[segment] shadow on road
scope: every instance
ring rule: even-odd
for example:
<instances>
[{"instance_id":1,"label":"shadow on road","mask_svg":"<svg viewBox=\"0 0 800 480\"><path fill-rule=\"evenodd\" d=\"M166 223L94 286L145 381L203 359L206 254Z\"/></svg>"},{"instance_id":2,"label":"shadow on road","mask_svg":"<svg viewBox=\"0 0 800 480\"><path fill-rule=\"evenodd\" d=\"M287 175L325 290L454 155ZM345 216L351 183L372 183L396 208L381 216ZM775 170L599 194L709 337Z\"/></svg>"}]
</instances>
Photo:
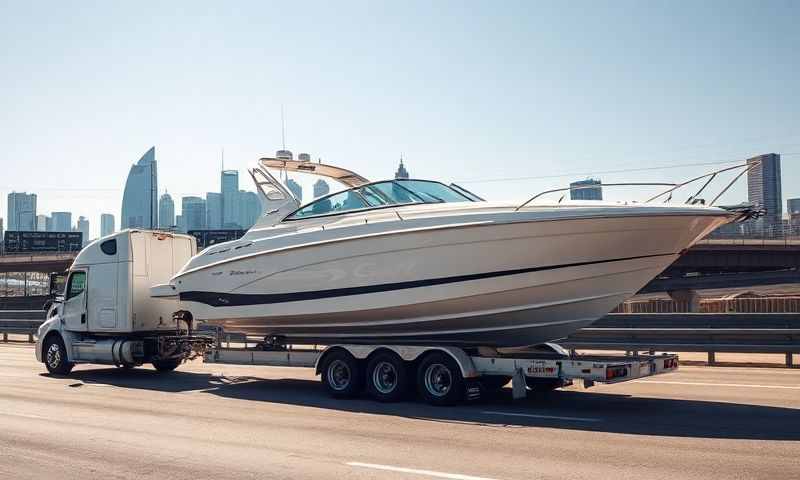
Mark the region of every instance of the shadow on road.
<instances>
[{"instance_id":1,"label":"shadow on road","mask_svg":"<svg viewBox=\"0 0 800 480\"><path fill-rule=\"evenodd\" d=\"M247 376L236 377L177 371L166 374L144 369L124 371L113 368L75 371L69 377L87 384L101 384L127 388L169 392L199 391L225 398L285 404L352 412L394 416L442 422L471 423L496 427L541 427L588 431L645 435L709 438L777 440L800 440L800 409L705 401L635 397L627 395L568 390L553 392L545 396L534 396L518 401L512 401L510 389L506 388L498 394L475 403L449 408L434 407L417 402L384 404L365 399L342 400L330 398L319 382L299 379L266 379Z\"/></svg>"}]
</instances>

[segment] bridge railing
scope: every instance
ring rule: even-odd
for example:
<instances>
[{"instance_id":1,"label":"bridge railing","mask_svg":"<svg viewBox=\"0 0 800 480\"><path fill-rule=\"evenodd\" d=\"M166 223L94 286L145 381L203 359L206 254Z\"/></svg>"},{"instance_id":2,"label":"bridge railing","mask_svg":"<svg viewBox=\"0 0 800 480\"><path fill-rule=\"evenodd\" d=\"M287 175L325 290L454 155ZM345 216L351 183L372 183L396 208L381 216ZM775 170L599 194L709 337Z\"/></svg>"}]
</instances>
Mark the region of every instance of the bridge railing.
<instances>
[{"instance_id":1,"label":"bridge railing","mask_svg":"<svg viewBox=\"0 0 800 480\"><path fill-rule=\"evenodd\" d=\"M780 353L786 355L786 366L793 366L793 354L800 353L800 313L716 313L712 314L684 313L651 314L609 314L588 327L574 333L564 340L555 342L571 349L606 350L633 352L644 351L657 352L707 352L709 364L715 364L715 352L759 353ZM27 334L32 342L37 329L44 319L45 311L0 311L0 332L6 342L10 333Z\"/></svg>"}]
</instances>

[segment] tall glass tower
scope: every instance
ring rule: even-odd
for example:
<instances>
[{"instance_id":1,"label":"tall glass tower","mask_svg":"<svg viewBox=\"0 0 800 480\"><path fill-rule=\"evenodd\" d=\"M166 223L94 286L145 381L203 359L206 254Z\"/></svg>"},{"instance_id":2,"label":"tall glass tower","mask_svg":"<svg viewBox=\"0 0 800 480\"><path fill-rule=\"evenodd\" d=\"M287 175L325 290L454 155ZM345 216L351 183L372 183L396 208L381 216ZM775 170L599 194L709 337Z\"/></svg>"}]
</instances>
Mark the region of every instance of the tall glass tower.
<instances>
[{"instance_id":1,"label":"tall glass tower","mask_svg":"<svg viewBox=\"0 0 800 480\"><path fill-rule=\"evenodd\" d=\"M157 176L157 163L155 157L155 147L151 147L130 170L125 187L122 205L121 228L147 228L154 229L158 227Z\"/></svg>"},{"instance_id":2,"label":"tall glass tower","mask_svg":"<svg viewBox=\"0 0 800 480\"><path fill-rule=\"evenodd\" d=\"M159 204L159 228L164 229L169 229L175 226L175 208L173 198L166 192L160 197Z\"/></svg>"},{"instance_id":3,"label":"tall glass tower","mask_svg":"<svg viewBox=\"0 0 800 480\"><path fill-rule=\"evenodd\" d=\"M747 159L747 165L758 164L748 171L748 201L759 206L765 210L764 216L756 221L757 226L762 229L779 226L781 224L782 208L780 154L770 153Z\"/></svg>"},{"instance_id":4,"label":"tall glass tower","mask_svg":"<svg viewBox=\"0 0 800 480\"><path fill-rule=\"evenodd\" d=\"M239 190L238 171L234 170L222 170L221 175L222 214L223 212L222 223L222 228L226 229L231 228L241 228L239 201Z\"/></svg>"}]
</instances>

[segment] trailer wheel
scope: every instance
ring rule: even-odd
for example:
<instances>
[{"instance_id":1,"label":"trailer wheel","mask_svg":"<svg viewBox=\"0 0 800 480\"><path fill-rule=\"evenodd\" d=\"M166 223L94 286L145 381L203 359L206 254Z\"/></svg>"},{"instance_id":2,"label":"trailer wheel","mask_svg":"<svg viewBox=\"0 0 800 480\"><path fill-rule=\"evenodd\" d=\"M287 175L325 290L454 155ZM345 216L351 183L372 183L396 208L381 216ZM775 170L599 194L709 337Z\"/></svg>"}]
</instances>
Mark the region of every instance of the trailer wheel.
<instances>
[{"instance_id":1,"label":"trailer wheel","mask_svg":"<svg viewBox=\"0 0 800 480\"><path fill-rule=\"evenodd\" d=\"M397 355L388 351L383 351L375 353L367 364L367 372L366 377L367 389L371 397L382 402L393 402L401 400L404 396L408 389L408 370L405 362Z\"/></svg>"},{"instance_id":2,"label":"trailer wheel","mask_svg":"<svg viewBox=\"0 0 800 480\"><path fill-rule=\"evenodd\" d=\"M465 384L459 366L449 355L436 351L425 356L418 366L417 377L417 386L420 396L427 402L433 405L440 406L454 405L460 401L464 395Z\"/></svg>"},{"instance_id":3,"label":"trailer wheel","mask_svg":"<svg viewBox=\"0 0 800 480\"><path fill-rule=\"evenodd\" d=\"M363 372L360 364L349 352L338 349L327 354L321 369L321 380L330 394L335 397L342 398L355 397L361 392L363 383Z\"/></svg>"},{"instance_id":4,"label":"trailer wheel","mask_svg":"<svg viewBox=\"0 0 800 480\"><path fill-rule=\"evenodd\" d=\"M152 363L153 367L159 372L165 373L166 372L170 372L176 369L181 363L181 359L166 359L164 360L154 360Z\"/></svg>"},{"instance_id":5,"label":"trailer wheel","mask_svg":"<svg viewBox=\"0 0 800 480\"><path fill-rule=\"evenodd\" d=\"M63 375L69 374L75 364L68 361L66 349L62 339L57 335L51 335L45 342L43 349L44 362L48 372L52 374Z\"/></svg>"}]
</instances>

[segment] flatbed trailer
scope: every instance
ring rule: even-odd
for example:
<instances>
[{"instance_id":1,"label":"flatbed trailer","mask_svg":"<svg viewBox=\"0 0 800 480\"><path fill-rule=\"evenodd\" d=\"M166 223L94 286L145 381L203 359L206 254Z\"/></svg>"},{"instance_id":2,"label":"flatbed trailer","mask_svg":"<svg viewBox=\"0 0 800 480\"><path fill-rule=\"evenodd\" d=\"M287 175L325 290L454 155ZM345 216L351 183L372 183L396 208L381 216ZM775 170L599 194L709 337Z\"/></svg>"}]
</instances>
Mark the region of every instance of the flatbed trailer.
<instances>
[{"instance_id":1,"label":"flatbed trailer","mask_svg":"<svg viewBox=\"0 0 800 480\"><path fill-rule=\"evenodd\" d=\"M646 355L589 355L570 352L553 343L527 348L502 351L485 347L466 348L451 346L375 344L335 344L322 347L266 344L258 340L237 335L242 343L232 347L229 333L216 336L212 347L203 354L204 363L314 368L326 389L335 397L351 397L359 395L365 390L374 399L380 401L398 401L413 389L427 402L436 405L451 405L464 400L475 400L511 382L514 399L525 397L529 391L540 392L567 386L580 379L586 388L598 383L618 383L675 371L678 367L678 357L674 354Z\"/></svg>"}]
</instances>

